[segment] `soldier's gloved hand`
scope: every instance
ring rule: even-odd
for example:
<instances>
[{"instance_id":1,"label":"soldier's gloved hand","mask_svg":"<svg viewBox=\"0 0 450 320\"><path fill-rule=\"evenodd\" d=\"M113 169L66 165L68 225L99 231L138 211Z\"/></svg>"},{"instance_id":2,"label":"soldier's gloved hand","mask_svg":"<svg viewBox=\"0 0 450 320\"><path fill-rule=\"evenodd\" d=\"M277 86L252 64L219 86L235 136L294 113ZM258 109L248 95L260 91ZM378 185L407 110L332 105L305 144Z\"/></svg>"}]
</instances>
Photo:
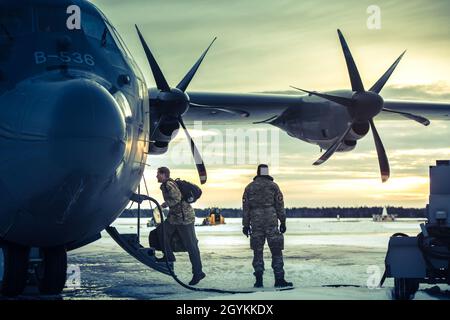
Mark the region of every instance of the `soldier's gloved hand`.
<instances>
[{"instance_id":1,"label":"soldier's gloved hand","mask_svg":"<svg viewBox=\"0 0 450 320\"><path fill-rule=\"evenodd\" d=\"M287 230L286 225L285 223L281 223L279 229L282 234L284 234L286 231Z\"/></svg>"},{"instance_id":2,"label":"soldier's gloved hand","mask_svg":"<svg viewBox=\"0 0 450 320\"><path fill-rule=\"evenodd\" d=\"M244 226L242 230L243 234L248 237L249 236L251 232L250 227Z\"/></svg>"}]
</instances>

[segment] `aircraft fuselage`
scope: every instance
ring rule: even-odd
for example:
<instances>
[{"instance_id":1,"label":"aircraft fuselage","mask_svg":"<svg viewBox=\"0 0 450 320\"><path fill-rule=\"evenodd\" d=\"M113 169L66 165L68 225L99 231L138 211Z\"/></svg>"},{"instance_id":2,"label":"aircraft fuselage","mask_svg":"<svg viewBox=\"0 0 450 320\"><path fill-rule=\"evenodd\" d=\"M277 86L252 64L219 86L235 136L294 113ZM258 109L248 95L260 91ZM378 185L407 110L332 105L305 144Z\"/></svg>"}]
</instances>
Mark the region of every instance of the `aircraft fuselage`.
<instances>
[{"instance_id":1,"label":"aircraft fuselage","mask_svg":"<svg viewBox=\"0 0 450 320\"><path fill-rule=\"evenodd\" d=\"M0 151L0 239L28 246L46 247L62 245L75 246L79 242L94 236L110 224L122 212L139 182L144 171L149 125L149 109L147 87L140 71L115 30L101 13L91 4L81 1L25 1L20 3L8 1L0 11L3 32L0 32ZM67 18L66 7L74 2L80 6L83 16L81 30L68 30L65 23ZM17 28L16 21L23 21Z\"/></svg>"}]
</instances>

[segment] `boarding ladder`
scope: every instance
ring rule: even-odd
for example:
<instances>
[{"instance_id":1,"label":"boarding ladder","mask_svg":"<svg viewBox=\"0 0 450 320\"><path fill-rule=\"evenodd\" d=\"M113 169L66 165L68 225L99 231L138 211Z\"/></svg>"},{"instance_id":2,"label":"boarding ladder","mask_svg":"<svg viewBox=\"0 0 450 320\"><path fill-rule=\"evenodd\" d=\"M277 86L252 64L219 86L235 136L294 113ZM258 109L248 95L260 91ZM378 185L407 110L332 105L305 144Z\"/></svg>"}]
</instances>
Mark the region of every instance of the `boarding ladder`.
<instances>
[{"instance_id":1,"label":"boarding ladder","mask_svg":"<svg viewBox=\"0 0 450 320\"><path fill-rule=\"evenodd\" d=\"M106 230L113 240L129 254L136 259L147 266L157 271L167 275L172 275L173 266L173 263L161 263L156 261L155 250L154 248L149 248L143 247L140 243L140 206L143 201L153 202L161 211L161 207L157 201L147 195L140 194L140 187L138 187L138 193L134 193L130 199L132 201L138 203L137 232L136 234L122 234L114 227L110 226L106 228ZM169 270L170 267L172 270Z\"/></svg>"}]
</instances>

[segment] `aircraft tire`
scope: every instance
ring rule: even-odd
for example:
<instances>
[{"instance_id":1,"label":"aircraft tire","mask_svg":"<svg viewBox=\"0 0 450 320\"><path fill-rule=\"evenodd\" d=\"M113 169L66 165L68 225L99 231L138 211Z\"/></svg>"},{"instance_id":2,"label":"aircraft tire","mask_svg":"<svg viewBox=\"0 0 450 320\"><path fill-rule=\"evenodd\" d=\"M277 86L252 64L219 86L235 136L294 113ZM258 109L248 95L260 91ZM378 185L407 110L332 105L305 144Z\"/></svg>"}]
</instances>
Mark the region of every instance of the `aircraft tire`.
<instances>
[{"instance_id":1,"label":"aircraft tire","mask_svg":"<svg viewBox=\"0 0 450 320\"><path fill-rule=\"evenodd\" d=\"M6 297L14 297L22 294L26 286L28 275L28 265L30 248L16 244L8 243L3 246L4 262L4 271L1 290L1 294Z\"/></svg>"},{"instance_id":2,"label":"aircraft tire","mask_svg":"<svg viewBox=\"0 0 450 320\"><path fill-rule=\"evenodd\" d=\"M37 273L38 287L41 294L48 295L59 295L63 290L66 282L67 274L67 254L64 245L59 247L47 248L41 248L43 258L42 265L38 267Z\"/></svg>"}]
</instances>

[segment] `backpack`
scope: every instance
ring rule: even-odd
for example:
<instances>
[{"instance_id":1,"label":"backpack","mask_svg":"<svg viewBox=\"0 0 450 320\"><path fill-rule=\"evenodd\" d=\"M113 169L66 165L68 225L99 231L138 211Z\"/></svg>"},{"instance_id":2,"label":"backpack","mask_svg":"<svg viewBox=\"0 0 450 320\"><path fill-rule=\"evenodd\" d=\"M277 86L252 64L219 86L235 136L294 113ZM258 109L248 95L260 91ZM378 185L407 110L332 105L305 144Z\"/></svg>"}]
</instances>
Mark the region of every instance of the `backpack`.
<instances>
[{"instance_id":1,"label":"backpack","mask_svg":"<svg viewBox=\"0 0 450 320\"><path fill-rule=\"evenodd\" d=\"M150 247L154 248L155 250L164 252L164 250L161 239L162 237L162 229L161 225L159 225L149 233L149 243ZM170 244L169 244L173 252L187 252L187 250L184 245L180 235L178 231L176 229L170 238Z\"/></svg>"},{"instance_id":2,"label":"backpack","mask_svg":"<svg viewBox=\"0 0 450 320\"><path fill-rule=\"evenodd\" d=\"M182 195L182 200L187 202L188 203L193 203L199 199L202 194L202 190L196 185L187 181L177 178L175 181Z\"/></svg>"}]
</instances>

